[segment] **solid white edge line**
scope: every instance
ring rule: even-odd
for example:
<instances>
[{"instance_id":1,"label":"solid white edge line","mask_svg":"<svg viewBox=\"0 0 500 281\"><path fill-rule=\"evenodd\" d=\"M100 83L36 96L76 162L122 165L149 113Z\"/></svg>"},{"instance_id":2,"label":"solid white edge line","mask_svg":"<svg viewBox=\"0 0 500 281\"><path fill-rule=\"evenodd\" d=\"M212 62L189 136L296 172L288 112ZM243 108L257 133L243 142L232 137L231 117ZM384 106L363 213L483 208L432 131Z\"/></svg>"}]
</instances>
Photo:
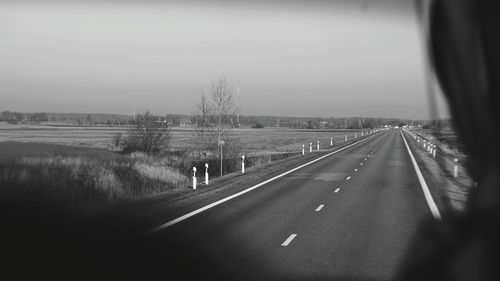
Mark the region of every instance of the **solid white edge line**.
<instances>
[{"instance_id":1,"label":"solid white edge line","mask_svg":"<svg viewBox=\"0 0 500 281\"><path fill-rule=\"evenodd\" d=\"M280 245L283 246L288 246L297 235L298 234L292 234Z\"/></svg>"},{"instance_id":2,"label":"solid white edge line","mask_svg":"<svg viewBox=\"0 0 500 281\"><path fill-rule=\"evenodd\" d=\"M432 196L423 176L417 163L411 151L402 131L400 131L401 135L403 139L409 155L411 159L418 178L425 197L428 205L433 216L436 220L440 220L441 219L441 215L437 206L435 202L432 197Z\"/></svg>"},{"instance_id":3,"label":"solid white edge line","mask_svg":"<svg viewBox=\"0 0 500 281\"><path fill-rule=\"evenodd\" d=\"M150 230L145 233L147 235L153 234L161 230L171 226L189 218L232 199L242 195L260 187L279 178L316 162L339 152L379 135L379 134L373 135L346 146L308 162L290 170L253 186L244 190L217 201L205 206L190 212L177 218L160 225Z\"/></svg>"},{"instance_id":4,"label":"solid white edge line","mask_svg":"<svg viewBox=\"0 0 500 281\"><path fill-rule=\"evenodd\" d=\"M317 212L318 212L324 207L323 203L322 205L320 205L314 210Z\"/></svg>"}]
</instances>

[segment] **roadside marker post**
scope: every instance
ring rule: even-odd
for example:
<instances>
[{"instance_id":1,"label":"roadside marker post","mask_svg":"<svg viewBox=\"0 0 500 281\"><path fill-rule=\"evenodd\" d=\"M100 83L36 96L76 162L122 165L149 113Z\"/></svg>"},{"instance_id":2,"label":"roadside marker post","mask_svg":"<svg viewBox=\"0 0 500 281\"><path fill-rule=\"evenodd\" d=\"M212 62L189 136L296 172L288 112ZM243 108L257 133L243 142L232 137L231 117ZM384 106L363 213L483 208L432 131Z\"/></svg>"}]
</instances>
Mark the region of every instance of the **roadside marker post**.
<instances>
[{"instance_id":1,"label":"roadside marker post","mask_svg":"<svg viewBox=\"0 0 500 281\"><path fill-rule=\"evenodd\" d=\"M454 163L454 177L457 178L458 174L458 168L457 164L458 160L456 157L454 160L455 165Z\"/></svg>"},{"instance_id":2,"label":"roadside marker post","mask_svg":"<svg viewBox=\"0 0 500 281\"><path fill-rule=\"evenodd\" d=\"M345 141L347 141L347 135L345 135Z\"/></svg>"},{"instance_id":3,"label":"roadside marker post","mask_svg":"<svg viewBox=\"0 0 500 281\"><path fill-rule=\"evenodd\" d=\"M245 157L246 156L242 155L242 158L241 169L243 175L245 172Z\"/></svg>"},{"instance_id":4,"label":"roadside marker post","mask_svg":"<svg viewBox=\"0 0 500 281\"><path fill-rule=\"evenodd\" d=\"M317 144L317 150L319 150L320 143L318 139Z\"/></svg>"},{"instance_id":5,"label":"roadside marker post","mask_svg":"<svg viewBox=\"0 0 500 281\"><path fill-rule=\"evenodd\" d=\"M205 174L205 185L208 185L209 184L209 180L208 167L208 163L205 163L205 169L206 167Z\"/></svg>"},{"instance_id":6,"label":"roadside marker post","mask_svg":"<svg viewBox=\"0 0 500 281\"><path fill-rule=\"evenodd\" d=\"M312 142L310 142L310 152L312 152Z\"/></svg>"},{"instance_id":7,"label":"roadside marker post","mask_svg":"<svg viewBox=\"0 0 500 281\"><path fill-rule=\"evenodd\" d=\"M433 157L436 157L436 145L434 145L433 152Z\"/></svg>"},{"instance_id":8,"label":"roadside marker post","mask_svg":"<svg viewBox=\"0 0 500 281\"><path fill-rule=\"evenodd\" d=\"M333 146L333 137L331 137L330 140L330 146Z\"/></svg>"},{"instance_id":9,"label":"roadside marker post","mask_svg":"<svg viewBox=\"0 0 500 281\"><path fill-rule=\"evenodd\" d=\"M302 148L302 155L306 154L305 153L305 146L303 143Z\"/></svg>"},{"instance_id":10,"label":"roadside marker post","mask_svg":"<svg viewBox=\"0 0 500 281\"><path fill-rule=\"evenodd\" d=\"M355 138L357 138L357 133L355 133Z\"/></svg>"},{"instance_id":11,"label":"roadside marker post","mask_svg":"<svg viewBox=\"0 0 500 281\"><path fill-rule=\"evenodd\" d=\"M193 189L196 190L197 181L196 178L196 167L193 167Z\"/></svg>"},{"instance_id":12,"label":"roadside marker post","mask_svg":"<svg viewBox=\"0 0 500 281\"><path fill-rule=\"evenodd\" d=\"M370 137L351 144L347 145L332 152L326 154L306 163L287 171L272 178L266 180L246 189L229 196L207 205L164 223L145 232L144 234L149 236L154 234L160 231L168 228L178 223L186 220L196 215L204 212L219 205L229 201L233 199L249 192L257 189L275 180L312 164L323 159L366 141L370 139L375 136Z\"/></svg>"}]
</instances>

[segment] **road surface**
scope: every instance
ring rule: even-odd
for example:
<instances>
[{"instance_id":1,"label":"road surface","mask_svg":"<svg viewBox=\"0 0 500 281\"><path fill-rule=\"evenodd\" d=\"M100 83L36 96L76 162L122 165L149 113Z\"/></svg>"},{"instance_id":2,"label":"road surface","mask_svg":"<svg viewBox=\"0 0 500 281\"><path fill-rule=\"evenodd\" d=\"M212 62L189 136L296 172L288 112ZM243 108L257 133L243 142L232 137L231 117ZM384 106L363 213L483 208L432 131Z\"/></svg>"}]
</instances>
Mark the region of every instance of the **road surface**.
<instances>
[{"instance_id":1,"label":"road surface","mask_svg":"<svg viewBox=\"0 0 500 281\"><path fill-rule=\"evenodd\" d=\"M176 273L180 278L201 277L222 279L273 280L279 279L290 280L387 280L393 276L420 221L431 214L409 155L399 130L388 130L360 143L275 180L261 187L152 234L153 243L160 243L169 249L168 257L176 262ZM170 275L167 269L165 276Z\"/></svg>"}]
</instances>

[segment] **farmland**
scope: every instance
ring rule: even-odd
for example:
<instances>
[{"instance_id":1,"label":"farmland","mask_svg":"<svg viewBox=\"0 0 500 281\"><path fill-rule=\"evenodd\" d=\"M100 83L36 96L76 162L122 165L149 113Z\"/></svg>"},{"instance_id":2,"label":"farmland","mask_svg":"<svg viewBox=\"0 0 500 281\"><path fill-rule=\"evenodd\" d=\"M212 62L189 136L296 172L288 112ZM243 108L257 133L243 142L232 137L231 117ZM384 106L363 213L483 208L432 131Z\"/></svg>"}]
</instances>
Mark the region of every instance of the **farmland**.
<instances>
[{"instance_id":1,"label":"farmland","mask_svg":"<svg viewBox=\"0 0 500 281\"><path fill-rule=\"evenodd\" d=\"M0 124L0 142L11 141L19 142L42 143L101 148L109 148L113 137L118 133L127 134L128 127L66 127L35 125L20 125ZM320 140L320 146L324 148L329 145L330 137L333 137L334 142L339 142L344 140L345 135L353 139L355 131L360 134L359 130L298 130L283 128L266 128L262 129L242 128L232 129L232 135L242 143L242 152L249 153L264 153L297 151L301 150L302 145L311 142L316 146L316 141ZM196 149L196 134L193 128L187 127L174 127L172 131L171 148L175 150L189 150Z\"/></svg>"},{"instance_id":2,"label":"farmland","mask_svg":"<svg viewBox=\"0 0 500 281\"><path fill-rule=\"evenodd\" d=\"M114 202L127 201L154 194L167 192L174 193L184 192L188 186L192 167L197 166L203 167L206 162L211 163L210 178L219 176L220 167L217 159L202 159L190 152L198 149L196 134L194 128L176 127L171 130L171 150L165 155L146 155L139 153L125 154L115 153L110 150L113 137L120 133L126 135L129 127L69 127L57 126L0 124L0 176L0 183L4 188L0 190L4 199L32 193L35 206L41 205L56 206L78 212L86 212L100 209ZM232 130L232 137L237 139L241 145L239 153L248 155L247 167L260 166L292 156L300 154L304 143L309 150L309 142L313 143L314 150L317 150L317 141L320 140L320 149L329 149L331 136L336 147L343 142L346 135L351 140L355 133L360 136L360 131L293 130L282 128L267 128L263 129L240 128ZM238 156L230 159L225 158L223 169L225 174L233 172L239 168Z\"/></svg>"}]
</instances>

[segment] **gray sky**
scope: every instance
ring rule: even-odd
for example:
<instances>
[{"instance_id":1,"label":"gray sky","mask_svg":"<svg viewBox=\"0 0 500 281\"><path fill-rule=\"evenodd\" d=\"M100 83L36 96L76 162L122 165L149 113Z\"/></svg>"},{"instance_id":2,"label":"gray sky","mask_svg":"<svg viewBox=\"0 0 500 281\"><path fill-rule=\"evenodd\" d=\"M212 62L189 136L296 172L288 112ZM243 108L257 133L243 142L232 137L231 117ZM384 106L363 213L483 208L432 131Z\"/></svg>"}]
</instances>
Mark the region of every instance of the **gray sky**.
<instances>
[{"instance_id":1,"label":"gray sky","mask_svg":"<svg viewBox=\"0 0 500 281\"><path fill-rule=\"evenodd\" d=\"M173 2L151 1L70 1L14 1L0 3L0 110L34 111L131 113L134 102L139 111L148 109L156 113L193 113L202 89L214 78L223 77L234 83L241 81L242 114L256 115L327 116L380 116L410 118L428 118L429 112L424 81L418 29L409 5L400 5L394 10L386 10L360 2L339 1L335 4L319 1L286 3L282 1L250 3L219 1L185 1Z\"/></svg>"}]
</instances>

